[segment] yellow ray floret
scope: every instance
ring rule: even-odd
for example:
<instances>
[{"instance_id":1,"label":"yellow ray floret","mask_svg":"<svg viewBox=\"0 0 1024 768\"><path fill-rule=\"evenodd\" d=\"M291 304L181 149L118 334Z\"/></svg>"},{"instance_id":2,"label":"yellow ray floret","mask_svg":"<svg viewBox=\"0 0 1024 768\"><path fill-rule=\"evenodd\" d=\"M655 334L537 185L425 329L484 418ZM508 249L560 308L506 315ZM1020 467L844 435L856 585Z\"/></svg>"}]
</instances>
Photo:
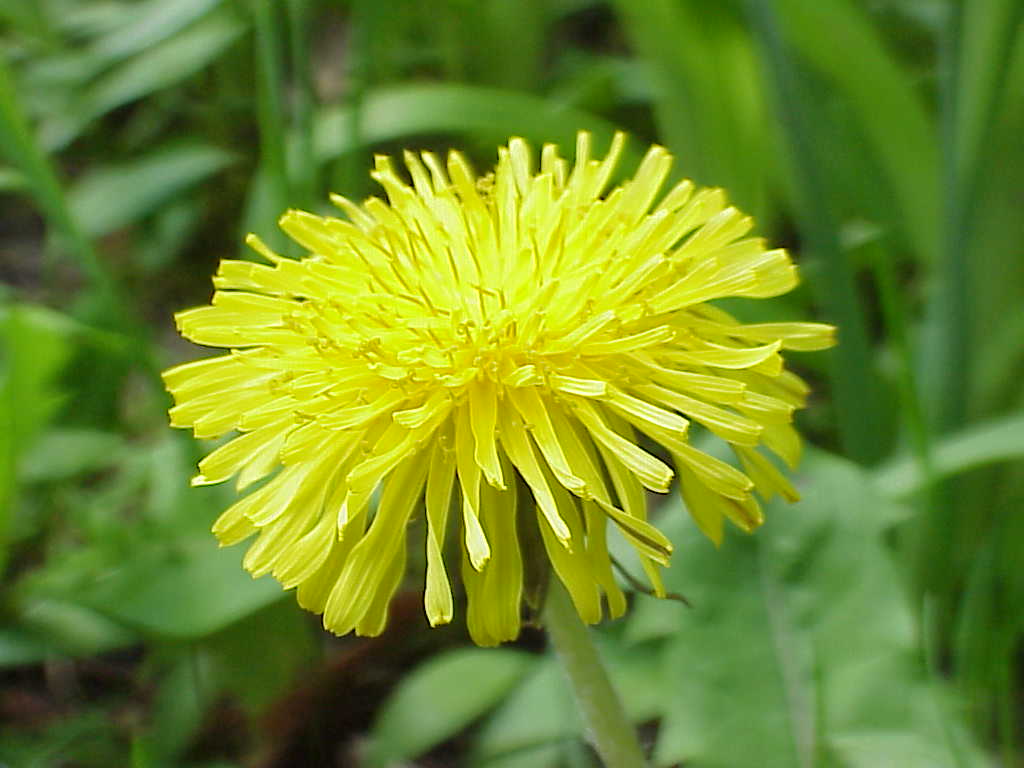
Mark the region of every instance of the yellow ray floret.
<instances>
[{"instance_id":1,"label":"yellow ray floret","mask_svg":"<svg viewBox=\"0 0 1024 768\"><path fill-rule=\"evenodd\" d=\"M247 242L268 263L223 260L211 304L175 316L183 337L230 353L172 368L163 375L175 401L170 422L204 439L238 433L200 462L196 485L237 478L239 490L263 482L219 518L213 530L224 545L255 535L244 564L255 575L271 573L335 633L377 634L385 627L388 603L405 573L409 522L425 519L426 615L432 625L447 623L455 613L450 573L461 573L470 633L479 644L495 644L517 637L527 574L538 572L536 559L563 581L584 621L623 613L626 601L612 574L606 540L610 524L634 547L656 594L663 594L658 568L667 564L673 546L646 518L644 488L663 494L678 477L685 502L701 530L718 543L725 518L750 531L763 520L755 494L796 500L796 492L766 452L793 466L799 457L800 439L789 422L808 392L805 383L784 368L782 350L819 350L834 344L832 327L813 323L742 323L707 302L727 296L762 298L785 293L797 283L796 269L785 252L747 235L753 222L728 204L722 190L699 190L684 180L658 199L672 160L661 146L650 149L631 181L606 191L625 139L620 133L603 160L591 159L591 136L580 133L572 167L551 144L543 147L538 168L525 141L516 138L500 150L494 172L477 178L463 155L405 154L408 181L382 156L371 174L387 195L359 204L334 196L346 219L288 210L279 223L309 254L298 261L279 256L253 235ZM743 470L692 447L691 424L732 445ZM457 528L462 568L445 565L447 530ZM638 431L663 447L662 458L639 444Z\"/></svg>"}]
</instances>

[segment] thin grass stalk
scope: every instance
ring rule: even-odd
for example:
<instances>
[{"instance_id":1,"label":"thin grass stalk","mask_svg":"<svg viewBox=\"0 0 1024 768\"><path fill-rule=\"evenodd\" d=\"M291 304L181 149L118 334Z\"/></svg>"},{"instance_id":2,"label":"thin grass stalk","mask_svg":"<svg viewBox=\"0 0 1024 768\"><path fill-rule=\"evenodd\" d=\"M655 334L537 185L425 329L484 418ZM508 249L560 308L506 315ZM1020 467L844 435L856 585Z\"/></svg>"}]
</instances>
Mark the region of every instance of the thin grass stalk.
<instances>
[{"instance_id":1,"label":"thin grass stalk","mask_svg":"<svg viewBox=\"0 0 1024 768\"><path fill-rule=\"evenodd\" d=\"M276 3L271 0L257 0L254 6L254 14L256 45L257 95L257 112L260 140L260 151L263 170L269 177L274 210L282 211L287 207L291 198L287 162L284 113L282 107L282 60L281 43L275 16Z\"/></svg>"},{"instance_id":2,"label":"thin grass stalk","mask_svg":"<svg viewBox=\"0 0 1024 768\"><path fill-rule=\"evenodd\" d=\"M784 42L773 5L765 0L747 0L746 7L761 54L770 92L774 98L784 138L788 146L796 184L798 225L807 249L820 263L820 282L811 286L819 295L828 319L838 325L840 343L832 355L831 380L836 407L840 437L844 453L856 461L870 463L878 459L879 404L864 311L856 290L853 271L840 246L837 226L829 204L828 183L814 149L814 132L803 106L807 103L797 73Z\"/></svg>"},{"instance_id":3,"label":"thin grass stalk","mask_svg":"<svg viewBox=\"0 0 1024 768\"><path fill-rule=\"evenodd\" d=\"M967 421L972 375L971 335L973 279L971 258L978 217L977 202L986 150L1005 81L1021 9L1015 0L981 0L977 3L950 5L940 49L941 101L944 195L944 229L932 279L921 338L920 381L926 413L933 434L941 434L960 427ZM945 615L951 618L955 611L955 575L949 566L963 534L985 524L988 517L988 505L965 503L966 488L959 484L947 484L934 496L930 511L917 530L917 552L913 562L915 585L921 590L933 591L944 601Z\"/></svg>"},{"instance_id":4,"label":"thin grass stalk","mask_svg":"<svg viewBox=\"0 0 1024 768\"><path fill-rule=\"evenodd\" d=\"M310 47L310 0L287 0L286 9L288 22L291 71L293 88L292 109L296 150L296 161L293 165L291 176L294 187L294 203L306 209L312 209L317 197L318 168L315 158L313 127L315 93L312 57Z\"/></svg>"},{"instance_id":5,"label":"thin grass stalk","mask_svg":"<svg viewBox=\"0 0 1024 768\"><path fill-rule=\"evenodd\" d=\"M8 161L20 169L36 202L43 211L49 223L59 235L69 253L75 260L87 279L90 288L102 306L112 309L120 304L114 282L100 260L90 240L72 214L61 182L54 167L37 142L20 103L13 79L5 62L0 57L0 146Z\"/></svg>"},{"instance_id":6,"label":"thin grass stalk","mask_svg":"<svg viewBox=\"0 0 1024 768\"><path fill-rule=\"evenodd\" d=\"M945 227L926 311L922 347L922 381L928 415L934 427L942 432L963 424L967 416L971 367L970 345L972 278L969 255L976 225L976 204L987 145L1000 104L1018 26L1024 14L1024 7L1016 0L981 0L975 3L950 5L940 52L943 141Z\"/></svg>"},{"instance_id":7,"label":"thin grass stalk","mask_svg":"<svg viewBox=\"0 0 1024 768\"><path fill-rule=\"evenodd\" d=\"M897 388L900 413L913 457L923 482L913 496L917 511L924 517L939 504L936 467L931 433L916 379L916 370L906 309L898 286L891 259L883 248L878 247L871 262L878 287L886 336L893 343L898 359ZM908 543L911 557L918 556L912 549L920 544L919 537L912 535Z\"/></svg>"},{"instance_id":8,"label":"thin grass stalk","mask_svg":"<svg viewBox=\"0 0 1024 768\"><path fill-rule=\"evenodd\" d=\"M346 95L348 144L353 150L338 163L336 171L338 188L345 190L357 190L362 188L364 176L363 172L364 162L362 150L364 141L363 128L363 116L366 98L373 69L371 62L371 38L377 24L376 16L379 12L375 0L354 0L352 4L352 18L349 27L349 54L346 64L349 87Z\"/></svg>"}]
</instances>

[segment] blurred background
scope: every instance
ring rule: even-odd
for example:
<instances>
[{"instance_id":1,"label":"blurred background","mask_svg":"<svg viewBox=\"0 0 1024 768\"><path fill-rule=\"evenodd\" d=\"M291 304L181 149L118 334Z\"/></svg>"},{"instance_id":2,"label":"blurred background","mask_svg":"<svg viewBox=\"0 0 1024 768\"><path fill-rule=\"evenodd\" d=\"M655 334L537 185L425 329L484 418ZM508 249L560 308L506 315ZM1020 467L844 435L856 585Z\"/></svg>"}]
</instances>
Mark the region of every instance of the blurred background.
<instances>
[{"instance_id":1,"label":"blurred background","mask_svg":"<svg viewBox=\"0 0 1024 768\"><path fill-rule=\"evenodd\" d=\"M597 630L600 647L656 766L1024 766L1024 514L1024 215L1024 5L1018 0L457 0L0 0L0 764L7 766L473 766L499 768L595 765L565 684L536 629L501 650L471 648L461 616L444 630L428 630L421 605L423 563L414 561L385 635L374 640L330 637L268 578L253 582L240 568L241 548L218 550L208 526L234 495L231 488L188 488L197 458L210 448L168 428L160 369L207 353L177 339L171 313L209 300L217 259L237 257L250 230L297 257L275 229L276 217L289 205L322 211L328 190L358 199L375 192L367 174L374 152L460 147L485 171L508 136L561 143L570 157L576 130L590 129L600 150L617 127L632 134L624 175L652 141L676 154L676 175L725 187L734 203L757 217L759 232L794 252L805 281L780 300L729 304L743 320L814 319L838 324L841 344L828 354L792 355L792 364L816 389L800 423L810 443L797 482L805 500L791 507L771 506L765 527L752 538L733 531L718 551L695 532L676 493L654 501L656 521L677 545L667 582L695 607L634 595L628 617Z\"/></svg>"}]
</instances>

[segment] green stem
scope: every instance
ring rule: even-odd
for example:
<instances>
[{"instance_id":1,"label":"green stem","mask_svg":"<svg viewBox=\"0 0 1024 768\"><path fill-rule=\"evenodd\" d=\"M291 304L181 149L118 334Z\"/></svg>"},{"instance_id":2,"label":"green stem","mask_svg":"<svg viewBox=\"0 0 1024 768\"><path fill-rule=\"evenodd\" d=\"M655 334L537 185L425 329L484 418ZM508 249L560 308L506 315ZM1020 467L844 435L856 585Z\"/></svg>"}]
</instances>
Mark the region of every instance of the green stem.
<instances>
[{"instance_id":1,"label":"green stem","mask_svg":"<svg viewBox=\"0 0 1024 768\"><path fill-rule=\"evenodd\" d=\"M566 591L557 579L552 579L544 608L544 622L551 640L567 674L582 716L589 739L608 768L644 768L646 763L635 732L611 683L605 668L591 639L588 628L582 623Z\"/></svg>"}]
</instances>

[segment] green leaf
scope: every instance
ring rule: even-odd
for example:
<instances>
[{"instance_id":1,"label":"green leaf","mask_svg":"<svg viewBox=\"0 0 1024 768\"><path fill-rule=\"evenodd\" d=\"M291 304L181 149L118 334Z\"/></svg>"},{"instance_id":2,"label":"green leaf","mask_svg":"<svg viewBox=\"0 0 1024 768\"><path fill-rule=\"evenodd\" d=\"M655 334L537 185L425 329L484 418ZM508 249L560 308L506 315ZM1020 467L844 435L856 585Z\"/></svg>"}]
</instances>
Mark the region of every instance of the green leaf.
<instances>
[{"instance_id":1,"label":"green leaf","mask_svg":"<svg viewBox=\"0 0 1024 768\"><path fill-rule=\"evenodd\" d=\"M938 249L939 197L939 155L936 130L908 74L886 50L864 11L848 0L819 0L810 3L799 0L782 0L774 5L785 27L786 37L807 61L834 84L838 97L852 107L874 152L898 206L898 212L891 223L904 230L919 256L931 260Z\"/></svg>"},{"instance_id":2,"label":"green leaf","mask_svg":"<svg viewBox=\"0 0 1024 768\"><path fill-rule=\"evenodd\" d=\"M971 351L970 417L993 415L1007 408L1024 406L1020 382L1024 366L1024 312L1020 311L1024 287L1024 274L1019 257L1020 245L1024 240L1024 219L1021 215L1019 193L1024 165L1024 144L1020 140L1024 127L1024 25L1018 23L1016 51L1007 64L1004 83L982 143L972 199L974 217L965 252L961 254L970 267ZM974 55L980 55L985 49L981 48Z\"/></svg>"},{"instance_id":3,"label":"green leaf","mask_svg":"<svg viewBox=\"0 0 1024 768\"><path fill-rule=\"evenodd\" d=\"M962 724L947 714L937 683L926 675L912 613L899 587L900 577L882 542L883 531L904 513L877 494L867 473L839 458L813 451L795 480L804 500L791 508L776 502L767 506L767 522L755 536L729 536L720 550L705 540L681 511L661 524L681 554L666 575L666 587L686 594L695 607L689 611L651 601L639 602L629 622L645 623L664 606L678 617L678 627L663 639L656 663L664 672L661 693L664 710L654 761L659 765L683 763L689 766L814 765L822 754L841 754L840 765L869 766L870 760L856 756L855 743L865 744L865 733L883 732L875 746L892 741L908 745L900 754L923 758L907 765L956 765L960 755L947 736L962 731ZM631 633L648 638L653 634L640 628ZM653 655L649 646L638 646L636 652Z\"/></svg>"},{"instance_id":4,"label":"green leaf","mask_svg":"<svg viewBox=\"0 0 1024 768\"><path fill-rule=\"evenodd\" d=\"M49 639L20 627L5 627L0 630L0 668L20 666L36 663L55 653L52 643Z\"/></svg>"},{"instance_id":5,"label":"green leaf","mask_svg":"<svg viewBox=\"0 0 1024 768\"><path fill-rule=\"evenodd\" d=\"M545 141L559 144L564 152L572 155L577 130L591 130L597 144L606 146L616 128L612 123L583 111L564 107L535 96L515 91L457 84L418 84L377 89L367 93L360 112L360 138L368 145L423 135L446 133L466 134L497 145L518 134L538 146ZM326 110L319 115L314 126L314 144L317 161L324 162L360 148L353 145L352 111L342 108ZM623 168L639 161L638 145L634 141L624 154Z\"/></svg>"},{"instance_id":6,"label":"green leaf","mask_svg":"<svg viewBox=\"0 0 1024 768\"><path fill-rule=\"evenodd\" d=\"M22 661L38 661L52 654L80 657L89 656L128 646L139 641L135 634L96 611L65 598L53 598L27 590L22 592L16 588L15 599L17 606L17 624L9 628L9 638L32 636L39 638L36 658Z\"/></svg>"},{"instance_id":7,"label":"green leaf","mask_svg":"<svg viewBox=\"0 0 1024 768\"><path fill-rule=\"evenodd\" d=\"M91 44L90 48L96 56L108 61L116 61L146 50L168 39L199 18L205 15L220 4L223 0L150 0L133 6L134 18L129 23L122 22Z\"/></svg>"},{"instance_id":8,"label":"green leaf","mask_svg":"<svg viewBox=\"0 0 1024 768\"><path fill-rule=\"evenodd\" d=\"M40 437L22 459L20 467L20 477L23 482L58 481L71 479L76 476L108 468L120 461L125 449L124 441L117 435L103 431L87 429L67 429L57 428L47 432Z\"/></svg>"},{"instance_id":9,"label":"green leaf","mask_svg":"<svg viewBox=\"0 0 1024 768\"><path fill-rule=\"evenodd\" d=\"M763 58L766 84L773 96L795 183L797 220L805 251L812 256L815 273L807 282L823 304L825 318L840 328L840 343L827 356L832 365L831 380L840 436L845 454L863 463L875 462L882 454L883 446L878 439L878 433L888 433L878 380L874 377L866 311L857 289L855 270L846 253L841 249L839 220L830 197L832 181L827 173L822 138L823 121L817 118L820 107L811 96L790 46L783 39L777 5L764 0L747 0L748 14Z\"/></svg>"},{"instance_id":10,"label":"green leaf","mask_svg":"<svg viewBox=\"0 0 1024 768\"><path fill-rule=\"evenodd\" d=\"M769 148L770 132L765 128L767 108L763 92L757 88L758 64L751 40L726 4L668 0L620 0L614 3L623 26L646 71L654 93L654 111L660 137L678 157L679 172L704 184L725 186L731 198L757 217L764 213L766 180L775 162Z\"/></svg>"},{"instance_id":11,"label":"green leaf","mask_svg":"<svg viewBox=\"0 0 1024 768\"><path fill-rule=\"evenodd\" d=\"M79 600L116 620L141 631L171 638L183 639L204 637L283 598L286 594L272 578L252 579L241 566L242 552L241 548L219 549L212 535L178 542L173 550L141 550L120 568L81 590Z\"/></svg>"},{"instance_id":12,"label":"green leaf","mask_svg":"<svg viewBox=\"0 0 1024 768\"><path fill-rule=\"evenodd\" d=\"M0 193L22 192L27 190L29 185L26 179L22 173L12 168L0 168Z\"/></svg>"},{"instance_id":13,"label":"green leaf","mask_svg":"<svg viewBox=\"0 0 1024 768\"><path fill-rule=\"evenodd\" d=\"M275 602L203 641L202 652L217 688L234 696L255 716L260 716L295 679L300 669L310 666L317 654L314 631L311 616L290 600Z\"/></svg>"},{"instance_id":14,"label":"green leaf","mask_svg":"<svg viewBox=\"0 0 1024 768\"><path fill-rule=\"evenodd\" d=\"M474 649L451 651L428 661L406 676L382 707L371 732L371 743L367 760L367 766L387 766L416 757L461 731L508 695L536 663L535 658L525 653L507 649Z\"/></svg>"},{"instance_id":15,"label":"green leaf","mask_svg":"<svg viewBox=\"0 0 1024 768\"><path fill-rule=\"evenodd\" d=\"M30 305L0 305L0 573L5 563L16 490L17 472L22 456L56 412L63 401L63 395L55 379L71 354L70 326L59 313Z\"/></svg>"},{"instance_id":16,"label":"green leaf","mask_svg":"<svg viewBox=\"0 0 1024 768\"><path fill-rule=\"evenodd\" d=\"M992 463L1015 460L1024 457L1024 413L1019 413L973 426L938 440L933 450L932 460L937 477L942 478L954 476ZM900 456L888 462L873 473L875 482L881 491L892 497L906 497L919 490L925 481L918 465L911 457Z\"/></svg>"},{"instance_id":17,"label":"green leaf","mask_svg":"<svg viewBox=\"0 0 1024 768\"><path fill-rule=\"evenodd\" d=\"M495 766L532 765L525 759L536 759L535 750L543 749L577 737L582 733L582 726L575 701L563 671L553 655L550 654L523 677L522 683L512 691L481 727L473 745L470 764L474 766ZM536 765L546 765L550 763L537 761Z\"/></svg>"},{"instance_id":18,"label":"green leaf","mask_svg":"<svg viewBox=\"0 0 1024 768\"><path fill-rule=\"evenodd\" d=\"M243 33L245 26L234 14L225 10L209 14L179 34L122 62L102 75L87 87L77 103L43 127L43 142L51 149L61 148L71 141L93 120L115 108L175 84L199 71L215 59Z\"/></svg>"},{"instance_id":19,"label":"green leaf","mask_svg":"<svg viewBox=\"0 0 1024 768\"><path fill-rule=\"evenodd\" d=\"M62 184L49 157L45 154L31 127L14 81L4 60L0 58L0 154L21 173L27 187L46 216L50 226L63 237L66 246L77 259L81 268L89 279L98 299L111 305L118 304L117 290L106 272L90 242L70 213Z\"/></svg>"},{"instance_id":20,"label":"green leaf","mask_svg":"<svg viewBox=\"0 0 1024 768\"><path fill-rule=\"evenodd\" d=\"M178 195L226 167L234 159L230 153L210 145L191 143L163 147L125 165L100 168L91 172L75 183L68 196L72 213L91 237L105 235L129 225L161 208Z\"/></svg>"}]
</instances>

